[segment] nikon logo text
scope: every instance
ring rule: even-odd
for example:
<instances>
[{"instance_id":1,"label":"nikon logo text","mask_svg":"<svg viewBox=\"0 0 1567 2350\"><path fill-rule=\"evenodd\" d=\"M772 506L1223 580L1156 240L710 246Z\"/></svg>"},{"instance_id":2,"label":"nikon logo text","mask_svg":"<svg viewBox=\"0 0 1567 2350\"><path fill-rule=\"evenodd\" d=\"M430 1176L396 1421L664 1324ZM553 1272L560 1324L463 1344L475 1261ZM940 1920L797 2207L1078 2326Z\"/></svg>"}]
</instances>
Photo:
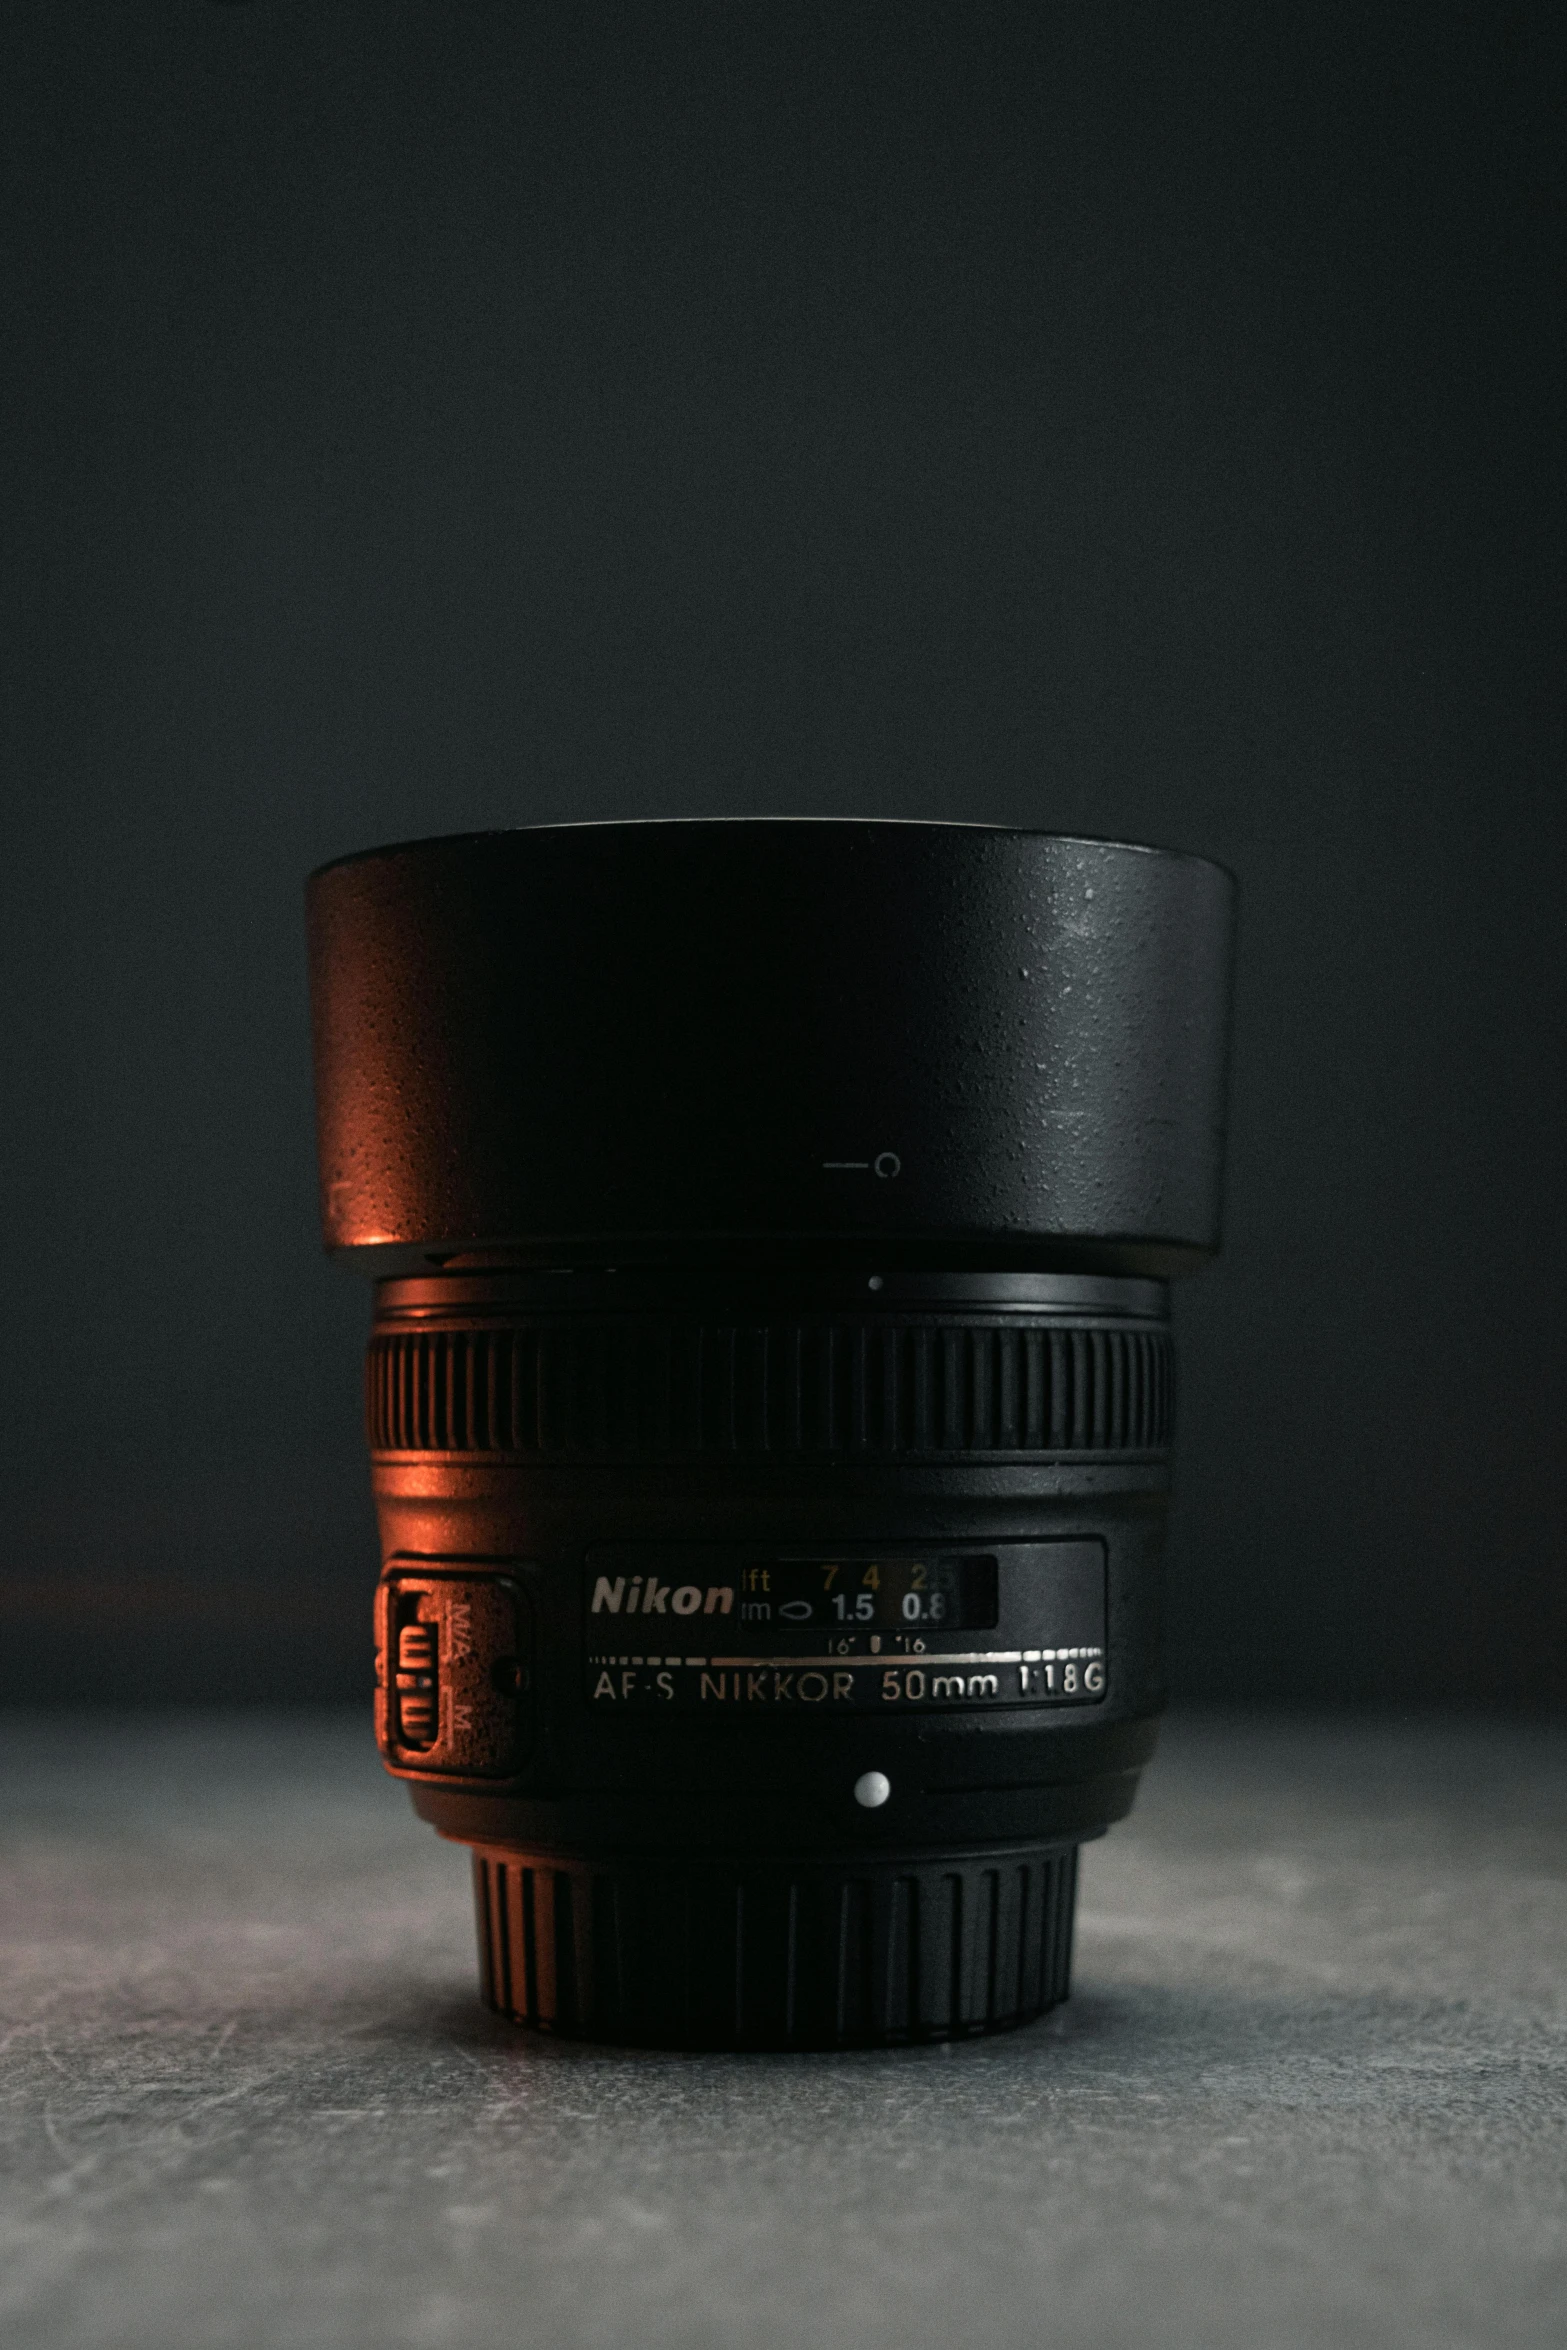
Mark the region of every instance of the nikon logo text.
<instances>
[{"instance_id":1,"label":"nikon logo text","mask_svg":"<svg viewBox=\"0 0 1567 2350\"><path fill-rule=\"evenodd\" d=\"M590 1604L590 1613L693 1616L699 1612L708 1615L732 1613L735 1593L731 1584L703 1587L692 1584L673 1585L660 1582L656 1575L638 1575L628 1579L623 1575L612 1578L600 1574L596 1581Z\"/></svg>"}]
</instances>

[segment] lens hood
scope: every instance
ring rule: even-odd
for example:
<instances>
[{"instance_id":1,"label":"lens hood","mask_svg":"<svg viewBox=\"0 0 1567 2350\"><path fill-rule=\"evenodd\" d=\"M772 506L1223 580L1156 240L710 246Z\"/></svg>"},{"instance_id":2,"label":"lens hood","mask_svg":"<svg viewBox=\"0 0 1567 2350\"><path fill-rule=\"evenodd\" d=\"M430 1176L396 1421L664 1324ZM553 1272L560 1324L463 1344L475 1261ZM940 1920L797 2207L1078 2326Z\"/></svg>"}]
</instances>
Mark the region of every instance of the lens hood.
<instances>
[{"instance_id":1,"label":"lens hood","mask_svg":"<svg viewBox=\"0 0 1567 2350\"><path fill-rule=\"evenodd\" d=\"M660 1255L690 1242L741 1251L868 1244L919 1259L1170 1275L1197 1265L1217 1248L1233 883L1214 863L1161 849L984 827L866 821L753 820L571 825L433 839L348 857L313 876L309 897L324 1229L328 1244L388 1273L508 1250Z\"/></svg>"}]
</instances>

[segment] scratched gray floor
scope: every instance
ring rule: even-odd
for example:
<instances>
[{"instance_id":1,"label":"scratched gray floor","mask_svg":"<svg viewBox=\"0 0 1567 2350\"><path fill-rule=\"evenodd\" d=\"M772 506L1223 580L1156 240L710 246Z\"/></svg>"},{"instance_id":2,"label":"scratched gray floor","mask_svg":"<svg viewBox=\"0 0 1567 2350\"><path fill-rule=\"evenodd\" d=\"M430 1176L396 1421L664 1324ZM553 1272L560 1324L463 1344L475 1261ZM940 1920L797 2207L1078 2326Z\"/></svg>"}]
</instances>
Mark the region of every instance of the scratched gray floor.
<instances>
[{"instance_id":1,"label":"scratched gray floor","mask_svg":"<svg viewBox=\"0 0 1567 2350\"><path fill-rule=\"evenodd\" d=\"M1532 2345L1567 2341L1567 1740L1549 1732L1187 1722L1172 1729L1138 1815L1087 1860L1076 1999L1033 2032L955 2050L833 2059L694 2060L555 2046L489 2023L474 2004L465 1858L417 1826L373 1765L357 1718L122 1720L13 1724L6 1738L0 2332L8 2345L217 2350L226 2345L806 2345L1316 2345Z\"/></svg>"}]
</instances>

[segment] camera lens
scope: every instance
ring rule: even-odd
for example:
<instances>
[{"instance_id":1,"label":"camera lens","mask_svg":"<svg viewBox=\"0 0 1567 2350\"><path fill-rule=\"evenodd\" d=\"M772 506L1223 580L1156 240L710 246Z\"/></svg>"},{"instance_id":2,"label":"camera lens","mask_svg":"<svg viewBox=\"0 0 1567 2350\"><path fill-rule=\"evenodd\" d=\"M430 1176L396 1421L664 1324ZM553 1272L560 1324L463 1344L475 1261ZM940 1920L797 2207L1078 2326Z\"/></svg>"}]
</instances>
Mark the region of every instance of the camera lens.
<instances>
[{"instance_id":1,"label":"camera lens","mask_svg":"<svg viewBox=\"0 0 1567 2350\"><path fill-rule=\"evenodd\" d=\"M1078 1849L1127 1812L1162 1709L1161 1568L1174 1388L1167 1285L1216 1249L1234 885L1213 863L1163 850L975 826L771 820L544 827L386 847L322 868L309 887L322 1209L327 1245L377 1280L366 1406L384 1564L376 1599L377 1737L423 1819L473 1849L484 1995L501 2013L560 2033L683 2046L881 2045L1020 2025L1067 1995Z\"/></svg>"}]
</instances>

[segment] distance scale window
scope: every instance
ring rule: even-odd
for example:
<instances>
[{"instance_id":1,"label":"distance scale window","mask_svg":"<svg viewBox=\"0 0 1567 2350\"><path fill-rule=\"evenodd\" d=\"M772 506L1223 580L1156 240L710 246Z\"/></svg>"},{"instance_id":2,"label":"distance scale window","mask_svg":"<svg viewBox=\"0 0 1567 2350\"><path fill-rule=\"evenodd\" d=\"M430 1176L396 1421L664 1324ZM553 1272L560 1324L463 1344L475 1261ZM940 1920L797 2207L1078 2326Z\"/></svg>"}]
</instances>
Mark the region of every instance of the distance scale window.
<instances>
[{"instance_id":1,"label":"distance scale window","mask_svg":"<svg viewBox=\"0 0 1567 2350\"><path fill-rule=\"evenodd\" d=\"M998 1567L994 1557L938 1556L927 1559L776 1560L749 1566L740 1571L739 1613L743 1622L825 1630L994 1629L998 1620Z\"/></svg>"}]
</instances>

